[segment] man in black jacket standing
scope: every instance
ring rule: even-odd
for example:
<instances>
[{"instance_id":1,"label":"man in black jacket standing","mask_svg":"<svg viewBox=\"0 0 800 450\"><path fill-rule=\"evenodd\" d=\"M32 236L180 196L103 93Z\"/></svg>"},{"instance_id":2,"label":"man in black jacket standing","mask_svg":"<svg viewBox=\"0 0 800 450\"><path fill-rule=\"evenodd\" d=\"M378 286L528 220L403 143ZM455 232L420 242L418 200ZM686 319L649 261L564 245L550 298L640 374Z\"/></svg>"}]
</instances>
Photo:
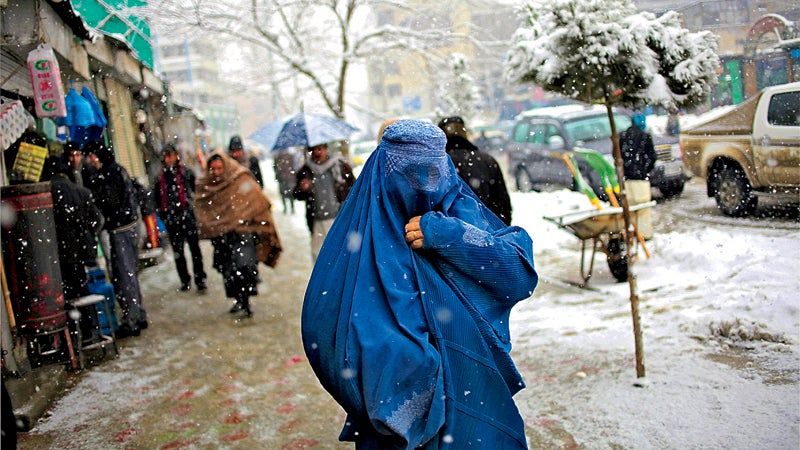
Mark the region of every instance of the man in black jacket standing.
<instances>
[{"instance_id":1,"label":"man in black jacket standing","mask_svg":"<svg viewBox=\"0 0 800 450\"><path fill-rule=\"evenodd\" d=\"M510 199L500 167L496 160L486 152L482 151L468 140L466 128L463 119L457 116L452 116L441 120L438 125L444 132L447 138L446 151L452 160L459 175L470 187L484 204L507 225L511 225L512 208Z\"/></svg>"},{"instance_id":2,"label":"man in black jacket standing","mask_svg":"<svg viewBox=\"0 0 800 450\"><path fill-rule=\"evenodd\" d=\"M652 136L646 131L646 118L644 114L637 113L632 116L632 125L620 134L620 147L622 155L626 194L630 204L646 203L651 200L649 174L653 170L657 157L655 151ZM638 231L644 239L650 239L653 234L650 207L636 212L636 226Z\"/></svg>"},{"instance_id":3,"label":"man in black jacket standing","mask_svg":"<svg viewBox=\"0 0 800 450\"><path fill-rule=\"evenodd\" d=\"M121 311L120 326L117 337L139 336L141 329L147 328L148 323L138 278L138 240L137 235L138 207L132 181L126 169L116 162L113 151L99 139L86 144L83 152L95 154L100 164L95 182L92 186L95 201L105 219L104 228L109 234L111 251L112 271L112 282Z\"/></svg>"},{"instance_id":4,"label":"man in black jacket standing","mask_svg":"<svg viewBox=\"0 0 800 450\"><path fill-rule=\"evenodd\" d=\"M649 174L654 168L656 157L652 136L645 131L646 127L646 117L640 113L632 115L632 122L631 126L620 134L620 146L622 153L624 175L626 180L649 180Z\"/></svg>"},{"instance_id":5,"label":"man in black jacket standing","mask_svg":"<svg viewBox=\"0 0 800 450\"><path fill-rule=\"evenodd\" d=\"M198 238L197 227L193 206L196 179L193 171L182 163L178 151L174 145L166 144L162 152L162 167L158 179L154 182L155 202L158 214L164 223L173 252L175 265L181 282L180 291L189 291L191 278L188 270L186 258L184 254L184 243L188 244L191 255L195 282L198 292L204 292L206 288L206 275L203 265L203 258Z\"/></svg>"}]
</instances>

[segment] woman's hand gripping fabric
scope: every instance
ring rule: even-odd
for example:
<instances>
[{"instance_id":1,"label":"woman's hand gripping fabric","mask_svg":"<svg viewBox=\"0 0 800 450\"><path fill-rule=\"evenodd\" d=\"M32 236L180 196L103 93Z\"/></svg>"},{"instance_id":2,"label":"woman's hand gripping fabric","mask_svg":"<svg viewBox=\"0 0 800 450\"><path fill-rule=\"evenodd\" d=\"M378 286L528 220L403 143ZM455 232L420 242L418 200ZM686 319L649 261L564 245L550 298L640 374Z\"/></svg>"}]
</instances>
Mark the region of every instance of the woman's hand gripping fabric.
<instances>
[{"instance_id":1,"label":"woman's hand gripping fabric","mask_svg":"<svg viewBox=\"0 0 800 450\"><path fill-rule=\"evenodd\" d=\"M421 216L416 216L411 218L405 226L405 238L406 242L410 244L413 249L421 249L423 246L423 240L424 236L421 230L420 223Z\"/></svg>"}]
</instances>

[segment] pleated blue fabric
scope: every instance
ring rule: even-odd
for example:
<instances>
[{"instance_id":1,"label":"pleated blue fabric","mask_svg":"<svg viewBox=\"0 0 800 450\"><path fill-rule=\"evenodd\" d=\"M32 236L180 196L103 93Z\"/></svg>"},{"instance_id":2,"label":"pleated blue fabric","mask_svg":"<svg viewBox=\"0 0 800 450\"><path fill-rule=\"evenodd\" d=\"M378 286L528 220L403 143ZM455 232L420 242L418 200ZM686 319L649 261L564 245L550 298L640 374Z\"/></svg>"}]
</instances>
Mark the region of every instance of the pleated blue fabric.
<instances>
[{"instance_id":1,"label":"pleated blue fabric","mask_svg":"<svg viewBox=\"0 0 800 450\"><path fill-rule=\"evenodd\" d=\"M531 297L538 281L530 236L521 227L508 227L487 209L459 177L445 150L444 132L429 122L403 119L387 127L378 146L364 166L323 245L306 290L302 314L302 335L305 352L320 382L349 415L339 439L356 442L356 449L526 448L523 421L512 398L525 385L510 356L509 314L514 304ZM419 250L412 250L404 238L404 226L413 216L420 216L425 245Z\"/></svg>"}]
</instances>

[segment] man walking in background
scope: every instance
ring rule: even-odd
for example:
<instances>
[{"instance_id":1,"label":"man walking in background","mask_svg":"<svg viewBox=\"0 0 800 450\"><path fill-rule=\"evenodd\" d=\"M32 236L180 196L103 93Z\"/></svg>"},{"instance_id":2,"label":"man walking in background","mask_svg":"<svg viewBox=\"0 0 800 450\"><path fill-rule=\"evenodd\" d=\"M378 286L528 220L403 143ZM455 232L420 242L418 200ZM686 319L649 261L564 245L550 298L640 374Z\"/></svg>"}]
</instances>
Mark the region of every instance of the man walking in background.
<instances>
[{"instance_id":1,"label":"man walking in background","mask_svg":"<svg viewBox=\"0 0 800 450\"><path fill-rule=\"evenodd\" d=\"M286 214L288 210L287 205L291 208L292 215L295 211L294 200L292 193L295 183L296 171L295 156L293 152L288 149L283 149L273 154L273 166L276 180L278 185L283 207L283 213Z\"/></svg>"},{"instance_id":2,"label":"man walking in background","mask_svg":"<svg viewBox=\"0 0 800 450\"><path fill-rule=\"evenodd\" d=\"M306 221L311 234L311 243L312 261L315 262L327 234L330 229L339 210L355 180L351 166L338 154L329 156L327 144L320 144L308 148L308 160L298 171L293 194L295 199L306 202Z\"/></svg>"},{"instance_id":3,"label":"man walking in background","mask_svg":"<svg viewBox=\"0 0 800 450\"><path fill-rule=\"evenodd\" d=\"M206 289L206 275L203 265L203 258L198 238L197 227L193 206L196 178L192 170L180 161L180 156L176 148L171 144L166 144L162 153L162 168L158 178L154 184L154 189L157 194L155 200L158 214L165 225L173 252L174 260L181 284L180 291L189 291L191 281L184 252L184 244L187 243L191 254L195 282L198 292L203 293Z\"/></svg>"}]
</instances>

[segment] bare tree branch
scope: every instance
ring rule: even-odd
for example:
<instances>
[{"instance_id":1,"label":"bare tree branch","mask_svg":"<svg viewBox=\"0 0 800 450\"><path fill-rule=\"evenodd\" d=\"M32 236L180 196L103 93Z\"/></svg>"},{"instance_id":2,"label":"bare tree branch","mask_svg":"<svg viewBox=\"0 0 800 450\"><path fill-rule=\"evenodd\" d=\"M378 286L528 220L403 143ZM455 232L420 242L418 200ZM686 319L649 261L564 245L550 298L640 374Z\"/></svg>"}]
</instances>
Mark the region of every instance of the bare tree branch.
<instances>
[{"instance_id":1,"label":"bare tree branch","mask_svg":"<svg viewBox=\"0 0 800 450\"><path fill-rule=\"evenodd\" d=\"M402 0L152 0L143 9L165 30L178 34L213 36L235 43L241 47L249 46L262 49L275 57L268 69L269 76L260 75L252 79L282 83L294 76L304 79L310 91L336 116L344 117L348 75L353 64L384 58L389 51L400 50L410 51L420 55L428 67L435 67L445 62L445 55L441 53L442 42L467 38L433 22L409 22L400 26L376 23L375 12L378 8L388 8L411 17L423 17L418 4L413 8Z\"/></svg>"}]
</instances>

